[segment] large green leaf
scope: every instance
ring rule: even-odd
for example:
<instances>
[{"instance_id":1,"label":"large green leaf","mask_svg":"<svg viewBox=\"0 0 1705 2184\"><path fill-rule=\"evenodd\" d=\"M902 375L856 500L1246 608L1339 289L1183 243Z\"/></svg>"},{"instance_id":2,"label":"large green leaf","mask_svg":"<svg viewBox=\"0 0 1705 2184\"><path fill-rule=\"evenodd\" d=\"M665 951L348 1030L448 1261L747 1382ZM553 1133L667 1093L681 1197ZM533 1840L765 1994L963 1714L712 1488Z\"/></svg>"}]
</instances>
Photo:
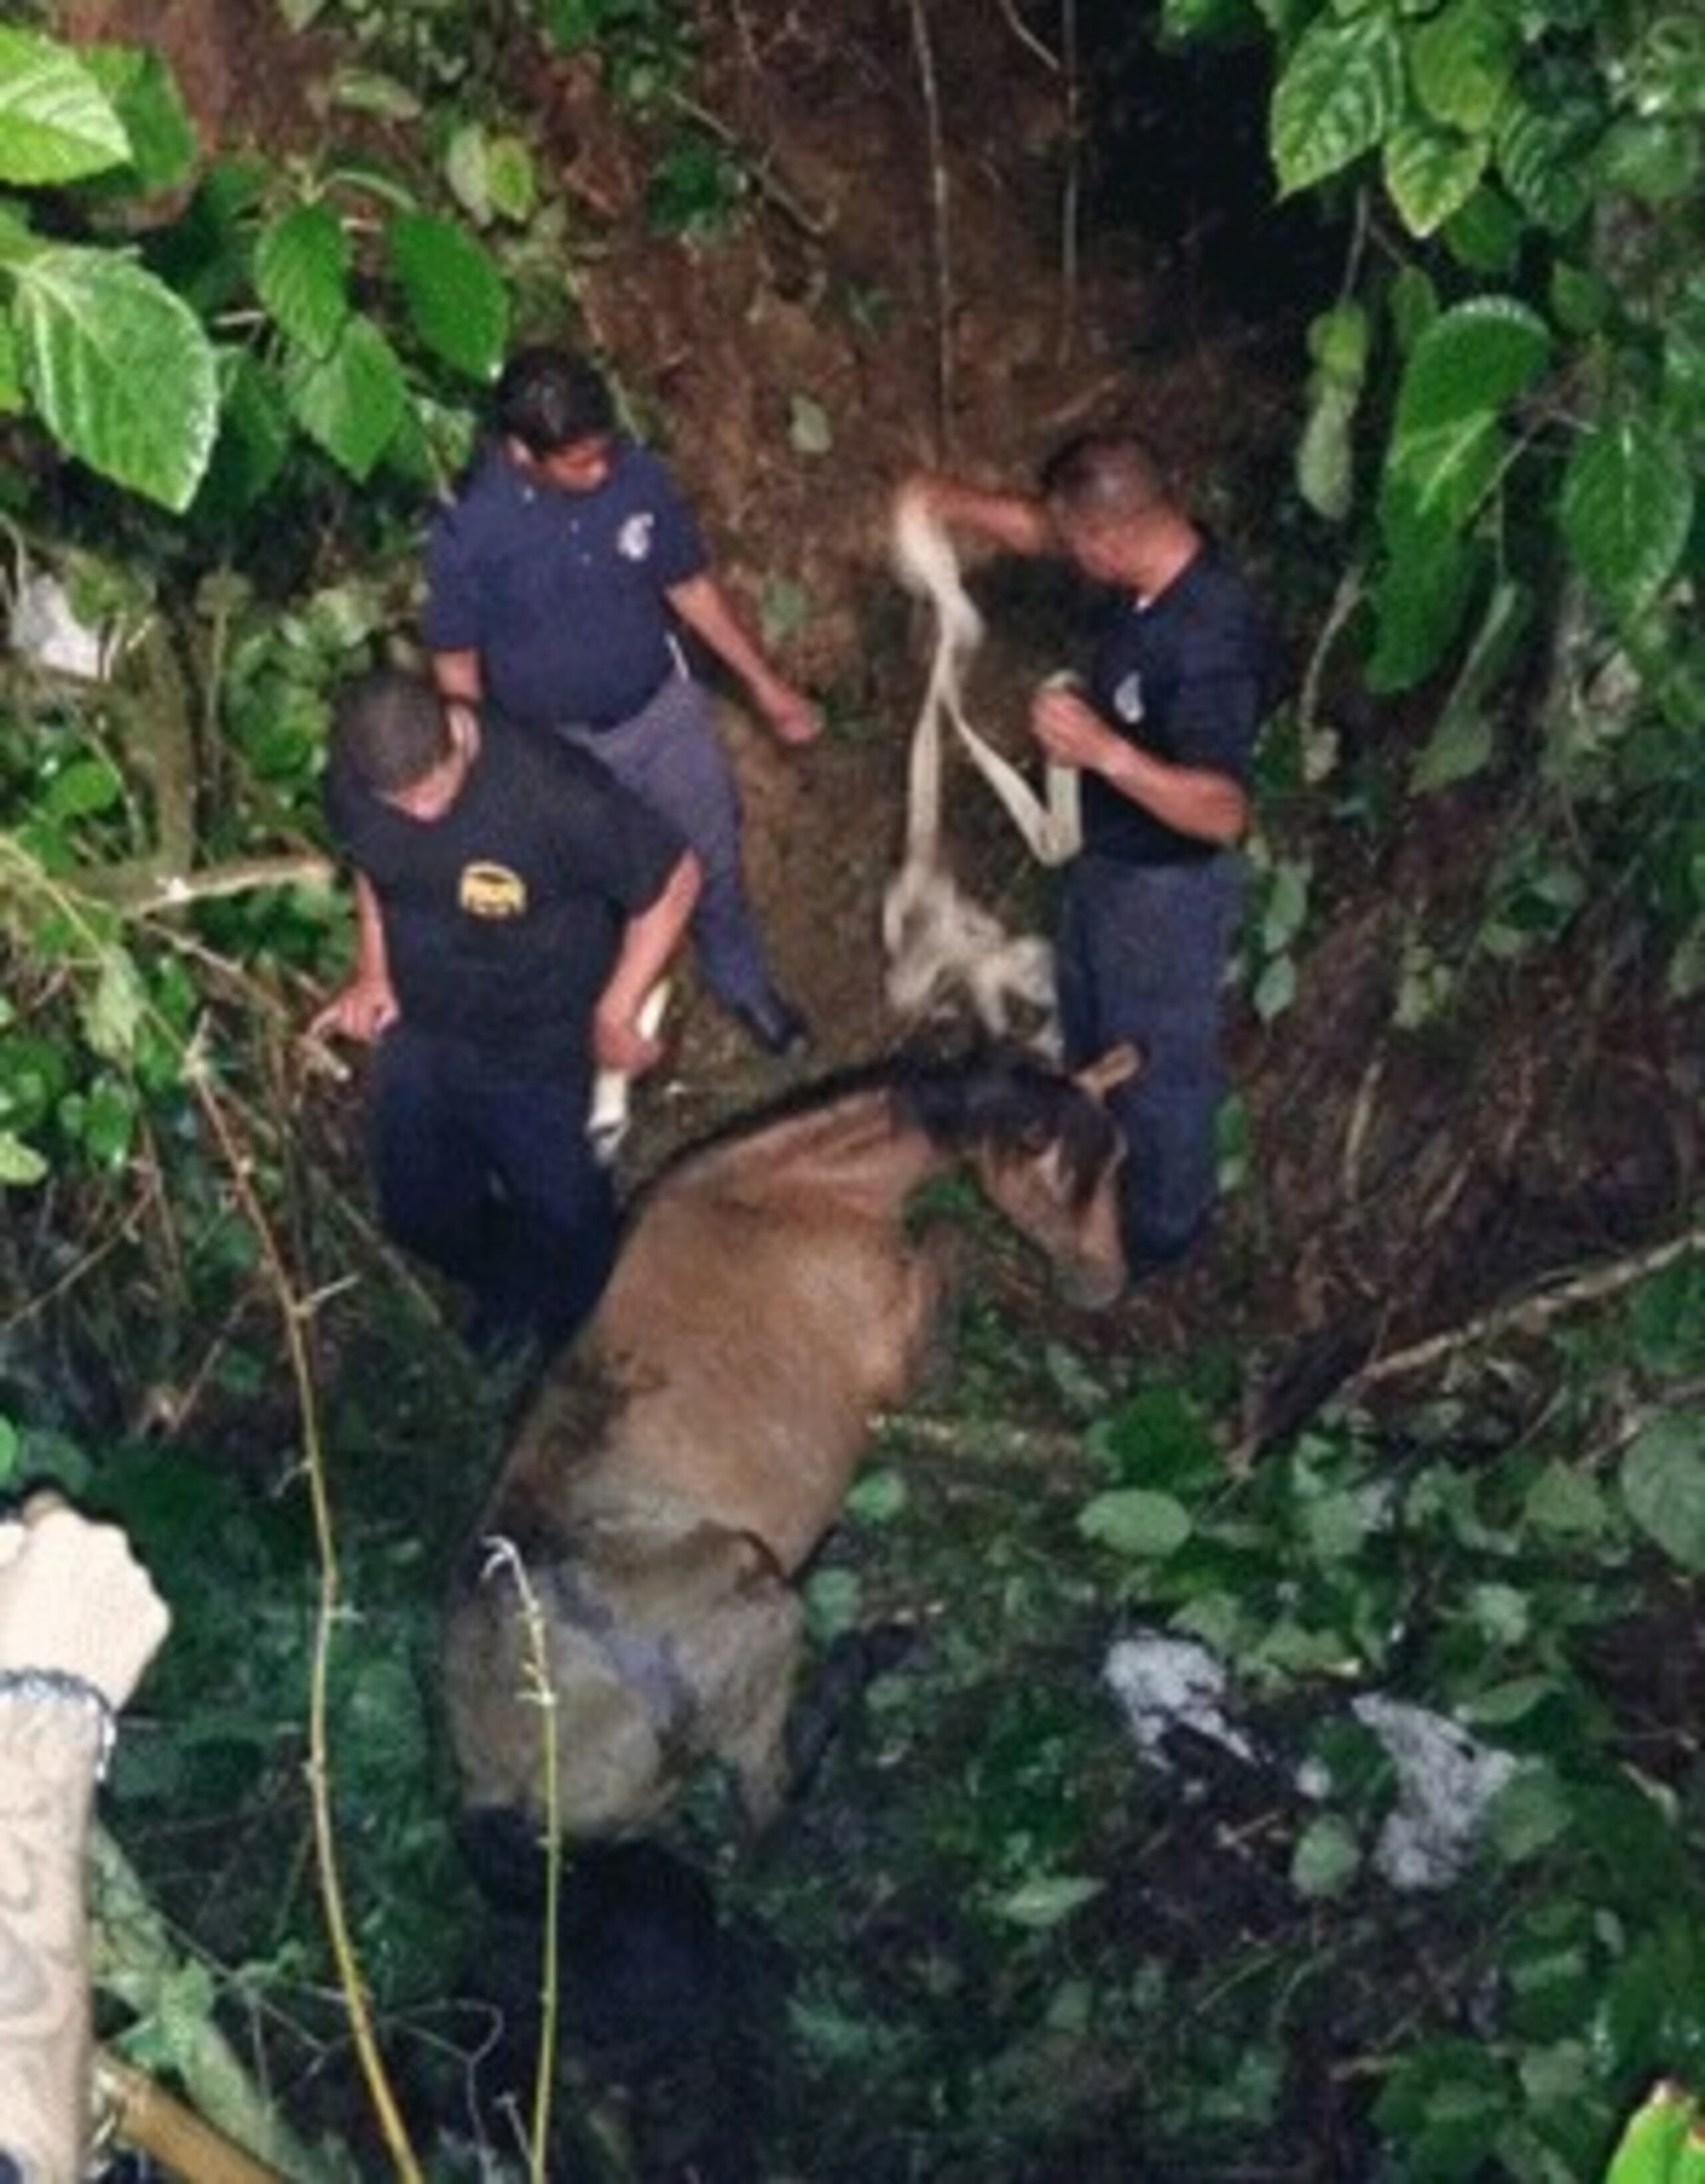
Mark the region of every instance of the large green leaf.
<instances>
[{"instance_id":1,"label":"large green leaf","mask_svg":"<svg viewBox=\"0 0 1705 2184\"><path fill-rule=\"evenodd\" d=\"M1493 412L1476 411L1395 437L1388 449L1386 473L1381 486L1379 515L1382 529L1389 540L1415 522L1441 522L1451 530L1463 528L1478 510L1498 477L1506 454L1507 439Z\"/></svg>"},{"instance_id":2,"label":"large green leaf","mask_svg":"<svg viewBox=\"0 0 1705 2184\"><path fill-rule=\"evenodd\" d=\"M1450 0L1450 3L1412 33L1408 44L1410 74L1418 98L1435 120L1472 135L1489 131L1508 90L1518 46L1514 14L1502 0Z\"/></svg>"},{"instance_id":3,"label":"large green leaf","mask_svg":"<svg viewBox=\"0 0 1705 2184\"><path fill-rule=\"evenodd\" d=\"M1497 166L1512 198L1535 222L1555 233L1564 233L1584 215L1591 202L1591 165L1585 156L1586 144L1580 122L1566 115L1543 114L1529 107L1514 108L1500 130L1497 148Z\"/></svg>"},{"instance_id":4,"label":"large green leaf","mask_svg":"<svg viewBox=\"0 0 1705 2184\"><path fill-rule=\"evenodd\" d=\"M1642 1431L1630 1449L1622 1467L1621 1485L1624 1500L1635 1522L1663 1550L1689 1570L1705 1574L1705 1413L1695 1412L1664 1415Z\"/></svg>"},{"instance_id":5,"label":"large green leaf","mask_svg":"<svg viewBox=\"0 0 1705 2184\"><path fill-rule=\"evenodd\" d=\"M201 326L181 300L148 270L118 253L72 247L46 249L16 269L14 311L26 387L49 429L64 448L97 471L179 513L188 504L209 460L218 424L219 393L214 352Z\"/></svg>"},{"instance_id":6,"label":"large green leaf","mask_svg":"<svg viewBox=\"0 0 1705 2184\"><path fill-rule=\"evenodd\" d=\"M1301 36L1274 89L1268 134L1282 194L1290 194L1338 171L1384 138L1403 109L1403 57L1399 32L1390 17L1378 10L1344 21L1328 10Z\"/></svg>"},{"instance_id":7,"label":"large green leaf","mask_svg":"<svg viewBox=\"0 0 1705 2184\"><path fill-rule=\"evenodd\" d=\"M300 349L292 352L286 369L286 392L291 411L305 432L354 478L365 482L402 423L408 405L402 366L382 332L371 320L359 315L350 318L330 356L320 359Z\"/></svg>"},{"instance_id":8,"label":"large green leaf","mask_svg":"<svg viewBox=\"0 0 1705 2184\"><path fill-rule=\"evenodd\" d=\"M139 187L146 191L174 187L188 177L195 159L198 139L170 68L158 53L135 47L104 45L89 48L83 58L114 107L129 140L130 156L125 170L106 177L103 188Z\"/></svg>"},{"instance_id":9,"label":"large green leaf","mask_svg":"<svg viewBox=\"0 0 1705 2184\"><path fill-rule=\"evenodd\" d=\"M1491 413L1533 384L1548 361L1551 339L1544 322L1529 307L1511 297L1487 295L1474 298L1439 315L1418 338L1407 365L1393 426L1396 440L1461 423L1479 413Z\"/></svg>"},{"instance_id":10,"label":"large green leaf","mask_svg":"<svg viewBox=\"0 0 1705 2184\"><path fill-rule=\"evenodd\" d=\"M500 365L508 337L510 309L506 287L489 254L461 226L439 216L410 211L393 215L387 229L390 260L417 337L440 359L481 383L490 381Z\"/></svg>"},{"instance_id":11,"label":"large green leaf","mask_svg":"<svg viewBox=\"0 0 1705 2184\"><path fill-rule=\"evenodd\" d=\"M1577 441L1566 471L1562 499L1562 525L1574 559L1596 588L1625 616L1646 604L1676 569L1693 521L1696 491L1686 449L1654 419L1633 415L1585 432Z\"/></svg>"},{"instance_id":12,"label":"large green leaf","mask_svg":"<svg viewBox=\"0 0 1705 2184\"><path fill-rule=\"evenodd\" d=\"M1384 174L1387 192L1409 232L1420 238L1431 235L1472 198L1485 166L1489 148L1485 139L1418 122L1397 128L1386 140L1384 149Z\"/></svg>"},{"instance_id":13,"label":"large green leaf","mask_svg":"<svg viewBox=\"0 0 1705 2184\"><path fill-rule=\"evenodd\" d=\"M1367 673L1371 688L1387 694L1413 687L1435 669L1457 634L1478 573L1479 556L1448 525L1437 521L1409 523L1396 527L1373 598L1378 638Z\"/></svg>"},{"instance_id":14,"label":"large green leaf","mask_svg":"<svg viewBox=\"0 0 1705 2184\"><path fill-rule=\"evenodd\" d=\"M26 187L70 182L125 164L132 150L123 123L93 75L76 56L53 40L14 25L0 25L0 182Z\"/></svg>"},{"instance_id":15,"label":"large green leaf","mask_svg":"<svg viewBox=\"0 0 1705 2184\"><path fill-rule=\"evenodd\" d=\"M295 206L268 224L256 243L254 267L255 285L263 304L294 346L317 360L331 356L349 317L348 279L351 248L340 220L328 206L319 203Z\"/></svg>"},{"instance_id":16,"label":"large green leaf","mask_svg":"<svg viewBox=\"0 0 1705 2184\"><path fill-rule=\"evenodd\" d=\"M217 521L241 515L263 497L281 470L292 438L292 425L281 388L272 374L245 350L225 350L220 357L222 400L220 433L194 508L198 519Z\"/></svg>"}]
</instances>

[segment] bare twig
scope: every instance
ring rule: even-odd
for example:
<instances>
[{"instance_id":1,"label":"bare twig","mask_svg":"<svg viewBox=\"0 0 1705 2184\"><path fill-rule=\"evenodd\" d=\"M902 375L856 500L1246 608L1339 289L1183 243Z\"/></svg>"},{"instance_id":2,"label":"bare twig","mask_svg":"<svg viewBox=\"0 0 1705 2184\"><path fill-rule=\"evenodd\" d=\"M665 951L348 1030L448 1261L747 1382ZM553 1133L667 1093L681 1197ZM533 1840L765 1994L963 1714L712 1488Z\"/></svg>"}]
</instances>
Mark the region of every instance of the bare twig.
<instances>
[{"instance_id":1,"label":"bare twig","mask_svg":"<svg viewBox=\"0 0 1705 2184\"><path fill-rule=\"evenodd\" d=\"M529 2176L532 2184L548 2184L548 2148L560 1994L560 1927L562 1825L558 1767L558 1704L543 1609L519 1552L511 1540L496 1536L485 1542L488 1556L483 1575L488 1579L501 1568L515 1584L527 1638L527 1697L541 1709L545 1805L545 1898L541 1984L542 2013L529 2141Z\"/></svg>"},{"instance_id":2,"label":"bare twig","mask_svg":"<svg viewBox=\"0 0 1705 2184\"><path fill-rule=\"evenodd\" d=\"M320 1892L335 1965L360 2068L393 2169L403 2184L422 2184L422 2175L381 2055L348 1921L332 1805L327 1723L332 1639L340 1612L339 1576L328 1485L319 1424L318 1393L307 1340L308 1316L253 1183L253 1169L216 1095L204 1060L192 1049L186 1060L185 1074L221 1151L238 1202L256 1240L280 1309L302 1425L304 1470L308 1482L320 1568L320 1592L310 1668L308 1775Z\"/></svg>"},{"instance_id":3,"label":"bare twig","mask_svg":"<svg viewBox=\"0 0 1705 2184\"><path fill-rule=\"evenodd\" d=\"M1069 359L1074 343L1079 270L1079 230L1082 160L1081 82L1076 0L1061 0L1061 49L1067 164L1061 193L1061 305L1056 355L1062 364Z\"/></svg>"},{"instance_id":4,"label":"bare twig","mask_svg":"<svg viewBox=\"0 0 1705 2184\"><path fill-rule=\"evenodd\" d=\"M1003 18L1016 37L1050 72L1058 73L1062 66L1060 58L1037 36L1022 20L1014 0L998 0Z\"/></svg>"},{"instance_id":5,"label":"bare twig","mask_svg":"<svg viewBox=\"0 0 1705 2184\"><path fill-rule=\"evenodd\" d=\"M1345 1384L1342 1394L1350 1400L1384 1381L1423 1370L1490 1339L1512 1333L1533 1334L1567 1312L1617 1295L1691 1253L1705 1250L1705 1226L1697 1227L1663 1244L1591 1270L1554 1288L1541 1287L1489 1309L1462 1324L1369 1362Z\"/></svg>"},{"instance_id":6,"label":"bare twig","mask_svg":"<svg viewBox=\"0 0 1705 2184\"><path fill-rule=\"evenodd\" d=\"M934 280L937 343L937 460L949 459L952 450L952 316L953 308L947 180L939 92L926 0L908 0L913 49L924 109L930 175L932 260Z\"/></svg>"},{"instance_id":7,"label":"bare twig","mask_svg":"<svg viewBox=\"0 0 1705 2184\"><path fill-rule=\"evenodd\" d=\"M754 152L735 128L696 99L677 90L668 95L669 104L736 155L744 171L749 176L761 196L813 240L822 241L829 234L834 224L833 214L816 211L805 205L775 174L772 155Z\"/></svg>"}]
</instances>

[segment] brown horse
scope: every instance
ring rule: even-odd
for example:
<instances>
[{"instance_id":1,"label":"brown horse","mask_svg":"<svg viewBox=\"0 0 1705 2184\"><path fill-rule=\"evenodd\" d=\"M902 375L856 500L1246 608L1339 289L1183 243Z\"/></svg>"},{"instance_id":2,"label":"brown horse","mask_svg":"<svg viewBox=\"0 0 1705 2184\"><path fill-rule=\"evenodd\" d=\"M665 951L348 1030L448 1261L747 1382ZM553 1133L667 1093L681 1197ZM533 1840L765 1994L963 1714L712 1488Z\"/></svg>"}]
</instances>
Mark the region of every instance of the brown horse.
<instances>
[{"instance_id":1,"label":"brown horse","mask_svg":"<svg viewBox=\"0 0 1705 2184\"><path fill-rule=\"evenodd\" d=\"M991 1203L1049 1256L1067 1292L1089 1306L1111 1304L1125 1284L1115 1189L1124 1147L1101 1097L1136 1066L1123 1048L1073 1079L1012 1054L951 1064L896 1064L820 1089L772 1118L740 1128L681 1158L641 1198L597 1313L542 1386L509 1457L455 1587L447 1638L448 1705L470 1819L545 1820L547 1745L541 1677L554 1699L559 1822L569 1839L626 1834L657 1816L704 1758L731 1765L753 1825L772 1817L788 1783L783 1732L801 1644L801 1603L791 1581L835 1519L877 1413L902 1402L917 1381L947 1277L952 1242L939 1224L913 1234L906 1213L920 1185L957 1168L972 1174Z\"/></svg>"}]
</instances>

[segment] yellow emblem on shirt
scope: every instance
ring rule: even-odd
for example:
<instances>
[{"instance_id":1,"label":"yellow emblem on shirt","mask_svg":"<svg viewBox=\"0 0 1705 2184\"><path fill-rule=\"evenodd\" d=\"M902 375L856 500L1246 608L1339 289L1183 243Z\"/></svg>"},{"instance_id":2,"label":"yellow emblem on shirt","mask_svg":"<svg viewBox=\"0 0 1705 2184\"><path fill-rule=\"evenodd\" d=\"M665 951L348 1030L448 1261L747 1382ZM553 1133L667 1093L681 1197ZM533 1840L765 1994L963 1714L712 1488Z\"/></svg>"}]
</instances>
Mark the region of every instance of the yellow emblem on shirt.
<instances>
[{"instance_id":1,"label":"yellow emblem on shirt","mask_svg":"<svg viewBox=\"0 0 1705 2184\"><path fill-rule=\"evenodd\" d=\"M502 865L476 861L463 867L459 887L459 901L461 911L473 916L493 919L506 919L523 916L527 907L527 889L521 876Z\"/></svg>"}]
</instances>

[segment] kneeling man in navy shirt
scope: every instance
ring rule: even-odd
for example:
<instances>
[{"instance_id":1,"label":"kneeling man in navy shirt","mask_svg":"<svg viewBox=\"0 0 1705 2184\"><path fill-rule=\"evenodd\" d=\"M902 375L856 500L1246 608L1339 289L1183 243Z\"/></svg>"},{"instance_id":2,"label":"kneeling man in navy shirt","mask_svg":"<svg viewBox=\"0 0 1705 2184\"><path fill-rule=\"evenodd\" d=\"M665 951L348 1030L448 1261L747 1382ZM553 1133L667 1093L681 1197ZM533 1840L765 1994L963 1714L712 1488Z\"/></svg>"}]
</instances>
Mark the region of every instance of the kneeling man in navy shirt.
<instances>
[{"instance_id":1,"label":"kneeling man in navy shirt","mask_svg":"<svg viewBox=\"0 0 1705 2184\"><path fill-rule=\"evenodd\" d=\"M381 1216L388 1234L473 1294L470 1339L481 1349L532 1335L555 1347L591 1312L608 1275L616 1235L613 1189L587 1134L592 1078L597 1067L643 1072L660 1050L638 1027L639 1007L683 935L699 889L699 862L671 827L594 762L571 749L538 740L404 675L377 672L346 688L337 706L326 783L328 821L356 871L358 956L352 981L315 1018L311 1029L376 1043L369 1128Z\"/></svg>"}]
</instances>

